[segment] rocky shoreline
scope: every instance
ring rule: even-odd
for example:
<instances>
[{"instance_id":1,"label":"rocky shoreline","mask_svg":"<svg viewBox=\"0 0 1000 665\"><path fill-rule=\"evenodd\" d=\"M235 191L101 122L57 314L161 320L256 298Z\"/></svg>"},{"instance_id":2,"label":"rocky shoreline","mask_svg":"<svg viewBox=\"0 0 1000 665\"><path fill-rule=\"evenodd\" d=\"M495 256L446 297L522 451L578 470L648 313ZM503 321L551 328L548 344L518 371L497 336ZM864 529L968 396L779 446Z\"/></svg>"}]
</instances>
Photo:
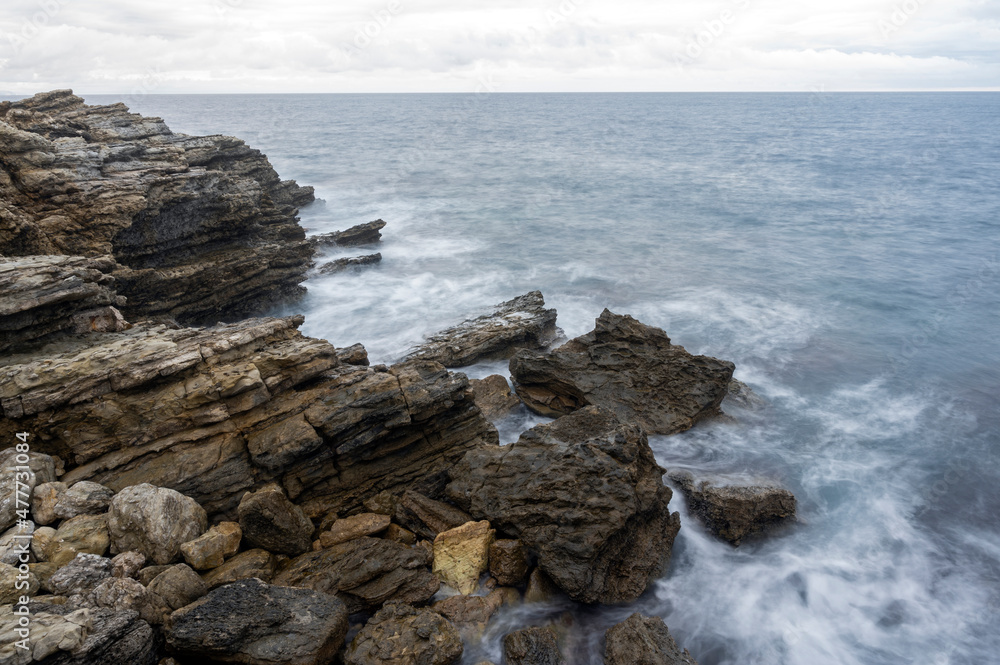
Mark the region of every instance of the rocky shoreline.
<instances>
[{"instance_id":1,"label":"rocky shoreline","mask_svg":"<svg viewBox=\"0 0 1000 665\"><path fill-rule=\"evenodd\" d=\"M175 135L160 119L131 114L124 105L88 106L67 90L0 104L0 635L0 664L184 664L211 662L374 665L456 664L498 611L563 595L579 604L632 604L666 571L681 520L647 437L677 433L718 415L727 395L756 404L752 390L733 380L733 363L688 353L660 330L605 309L592 332L551 348L561 335L540 291L522 295L431 337L396 364L372 366L362 345L340 348L298 332L304 317L255 318L271 306L298 298L318 247L378 244L384 220L307 239L296 210L313 200L313 190L279 178L265 156L236 138ZM702 526L734 545L794 519L796 498L781 488L721 486L670 472ZM607 631L605 663L695 663L658 618L635 614ZM504 664L572 663L565 638L551 625L513 630L503 638ZM517 442L501 447L494 422L523 407L556 419L524 431ZM509 358L513 392L502 375L475 382L449 369ZM381 253L326 264L325 273L376 263Z\"/></svg>"}]
</instances>

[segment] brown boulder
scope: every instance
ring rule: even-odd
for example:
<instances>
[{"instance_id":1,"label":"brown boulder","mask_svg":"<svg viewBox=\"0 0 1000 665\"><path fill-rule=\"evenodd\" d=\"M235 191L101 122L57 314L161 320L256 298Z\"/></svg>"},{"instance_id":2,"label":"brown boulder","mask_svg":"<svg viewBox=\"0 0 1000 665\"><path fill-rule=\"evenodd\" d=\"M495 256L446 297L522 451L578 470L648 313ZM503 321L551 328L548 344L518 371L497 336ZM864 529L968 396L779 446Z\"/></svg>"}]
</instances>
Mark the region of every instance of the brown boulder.
<instances>
[{"instance_id":1,"label":"brown boulder","mask_svg":"<svg viewBox=\"0 0 1000 665\"><path fill-rule=\"evenodd\" d=\"M626 620L610 628L606 633L605 665L698 665L687 650L681 651L670 634L662 619L658 617L646 617L635 612Z\"/></svg>"}]
</instances>

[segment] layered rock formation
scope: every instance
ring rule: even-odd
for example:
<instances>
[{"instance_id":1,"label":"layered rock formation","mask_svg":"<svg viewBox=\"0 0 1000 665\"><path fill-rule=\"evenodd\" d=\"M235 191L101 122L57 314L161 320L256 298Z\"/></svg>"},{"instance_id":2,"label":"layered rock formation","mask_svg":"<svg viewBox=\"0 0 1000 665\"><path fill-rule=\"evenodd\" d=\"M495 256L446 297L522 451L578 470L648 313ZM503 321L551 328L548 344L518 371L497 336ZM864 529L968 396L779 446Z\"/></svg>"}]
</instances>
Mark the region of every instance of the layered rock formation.
<instances>
[{"instance_id":1,"label":"layered rock formation","mask_svg":"<svg viewBox=\"0 0 1000 665\"><path fill-rule=\"evenodd\" d=\"M7 256L58 255L106 258L117 281L118 295L128 298L122 309L127 319L165 315L184 321L213 321L248 314L299 294L313 251L296 219L296 207L313 200L313 190L280 179L263 154L231 136L192 137L171 132L162 120L129 113L126 105L89 106L69 91L54 91L16 102L0 102L0 253Z\"/></svg>"},{"instance_id":2,"label":"layered rock formation","mask_svg":"<svg viewBox=\"0 0 1000 665\"><path fill-rule=\"evenodd\" d=\"M356 225L344 231L337 231L330 233L311 236L309 242L318 246L328 245L345 247L377 244L381 239L381 229L387 225L385 221L379 219L374 221Z\"/></svg>"}]
</instances>

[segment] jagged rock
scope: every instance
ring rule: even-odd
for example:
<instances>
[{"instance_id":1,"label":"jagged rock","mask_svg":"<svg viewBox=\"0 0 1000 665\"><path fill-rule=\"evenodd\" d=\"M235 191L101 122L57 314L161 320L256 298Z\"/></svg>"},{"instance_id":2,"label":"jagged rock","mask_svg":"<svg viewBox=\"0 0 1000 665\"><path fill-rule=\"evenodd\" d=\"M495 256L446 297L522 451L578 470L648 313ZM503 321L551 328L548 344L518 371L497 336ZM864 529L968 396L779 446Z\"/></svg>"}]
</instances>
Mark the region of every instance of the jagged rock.
<instances>
[{"instance_id":1,"label":"jagged rock","mask_svg":"<svg viewBox=\"0 0 1000 665\"><path fill-rule=\"evenodd\" d=\"M334 260L326 263L319 268L320 274L332 274L344 271L352 267L356 267L380 263L382 259L381 253L354 257L347 257Z\"/></svg>"},{"instance_id":2,"label":"jagged rock","mask_svg":"<svg viewBox=\"0 0 1000 665\"><path fill-rule=\"evenodd\" d=\"M187 565L185 564L167 564L165 565L153 565L142 568L135 577L139 582L148 587L151 581L161 573L177 565Z\"/></svg>"},{"instance_id":3,"label":"jagged rock","mask_svg":"<svg viewBox=\"0 0 1000 665\"><path fill-rule=\"evenodd\" d=\"M289 501L282 488L276 484L271 484L255 492L247 493L240 502L238 510L240 524L244 537L251 546L263 548L271 552L295 556L309 550L314 526L303 510Z\"/></svg>"},{"instance_id":4,"label":"jagged rock","mask_svg":"<svg viewBox=\"0 0 1000 665\"><path fill-rule=\"evenodd\" d=\"M336 520L329 531L321 533L319 538L322 548L326 548L364 536L373 536L386 530L390 524L390 516L371 513L362 513L352 516Z\"/></svg>"},{"instance_id":5,"label":"jagged rock","mask_svg":"<svg viewBox=\"0 0 1000 665\"><path fill-rule=\"evenodd\" d=\"M432 559L431 554L422 548L412 548L380 538L361 537L329 548L303 554L293 559L272 581L277 585L303 587L338 595L347 605L350 612L372 611L389 601L419 604L427 601L439 589L440 583L428 568Z\"/></svg>"},{"instance_id":6,"label":"jagged rock","mask_svg":"<svg viewBox=\"0 0 1000 665\"><path fill-rule=\"evenodd\" d=\"M158 488L146 483L121 490L111 502L107 521L114 553L135 550L145 555L148 561L161 565L172 562L179 557L181 545L201 535L207 529L207 516L203 508L194 500L168 488Z\"/></svg>"},{"instance_id":7,"label":"jagged rock","mask_svg":"<svg viewBox=\"0 0 1000 665\"><path fill-rule=\"evenodd\" d=\"M492 421L498 420L510 414L520 406L521 401L511 390L506 378L500 375L492 375L480 380L470 380L470 384L475 394L474 400L486 418Z\"/></svg>"},{"instance_id":8,"label":"jagged rock","mask_svg":"<svg viewBox=\"0 0 1000 665\"><path fill-rule=\"evenodd\" d=\"M386 515L392 517L395 513L399 497L387 491L383 491L367 499L363 502L363 506L368 512L377 514Z\"/></svg>"},{"instance_id":9,"label":"jagged rock","mask_svg":"<svg viewBox=\"0 0 1000 665\"><path fill-rule=\"evenodd\" d=\"M0 607L0 663L7 665L27 665L33 662L42 662L50 656L60 651L71 652L82 646L88 633L94 627L89 609L78 609L64 616L45 612L30 615L30 624L24 650L16 644L24 638L17 632L21 615L14 614L14 607Z\"/></svg>"},{"instance_id":10,"label":"jagged rock","mask_svg":"<svg viewBox=\"0 0 1000 665\"><path fill-rule=\"evenodd\" d=\"M675 482L687 499L689 510L703 522L710 531L737 547L744 539L793 520L796 513L796 500L794 495L786 489L772 485L730 485L716 486L707 481L696 482L689 472L670 473L670 479Z\"/></svg>"},{"instance_id":11,"label":"jagged rock","mask_svg":"<svg viewBox=\"0 0 1000 665\"><path fill-rule=\"evenodd\" d=\"M609 629L606 633L605 665L698 665L687 650L681 651L670 634L662 619L658 617L646 617L634 612L628 619Z\"/></svg>"},{"instance_id":12,"label":"jagged rock","mask_svg":"<svg viewBox=\"0 0 1000 665\"><path fill-rule=\"evenodd\" d=\"M19 101L0 103L0 200L0 252L8 256L59 254L88 257L112 257L118 293L128 299L123 311L127 319L166 314L181 320L215 320L248 314L299 294L314 252L297 221L295 206L313 200L312 189L281 181L263 154L232 137L194 137L171 133L162 120L130 114L124 105L88 106L69 91L55 91Z\"/></svg>"},{"instance_id":13,"label":"jagged rock","mask_svg":"<svg viewBox=\"0 0 1000 665\"><path fill-rule=\"evenodd\" d=\"M186 606L205 595L210 589L203 579L189 566L185 564L177 564L168 567L157 575L148 583L147 588L161 598L170 608L175 610Z\"/></svg>"},{"instance_id":14,"label":"jagged rock","mask_svg":"<svg viewBox=\"0 0 1000 665\"><path fill-rule=\"evenodd\" d=\"M205 570L216 568L224 563L225 559L234 555L238 552L242 537L242 531L238 523L230 522L223 522L213 527L197 538L182 544L180 550L186 562L193 568L197 570Z\"/></svg>"},{"instance_id":15,"label":"jagged rock","mask_svg":"<svg viewBox=\"0 0 1000 665\"><path fill-rule=\"evenodd\" d=\"M106 512L114 495L114 491L97 483L87 481L80 481L75 483L66 490L60 493L54 511L56 518L67 519L82 515L93 515Z\"/></svg>"},{"instance_id":16,"label":"jagged rock","mask_svg":"<svg viewBox=\"0 0 1000 665\"><path fill-rule=\"evenodd\" d=\"M343 644L348 627L348 614L345 605L336 597L306 589L271 586L257 579L248 579L217 588L193 603L174 612L165 627L166 641L169 649L180 657L219 662L237 662L252 665L312 665L331 662Z\"/></svg>"},{"instance_id":17,"label":"jagged rock","mask_svg":"<svg viewBox=\"0 0 1000 665\"><path fill-rule=\"evenodd\" d=\"M63 522L55 532L50 541L41 543L41 559L59 566L63 566L74 559L78 553L101 555L107 553L111 541L106 515L80 515Z\"/></svg>"},{"instance_id":18,"label":"jagged rock","mask_svg":"<svg viewBox=\"0 0 1000 665\"><path fill-rule=\"evenodd\" d=\"M0 605L7 605L15 603L23 596L33 596L39 589L40 583L37 577L30 571L24 577L16 566L5 563L0 563ZM17 586L27 584L25 588L21 589Z\"/></svg>"},{"instance_id":19,"label":"jagged rock","mask_svg":"<svg viewBox=\"0 0 1000 665\"><path fill-rule=\"evenodd\" d=\"M439 533L433 543L433 571L443 583L448 585L465 595L471 594L478 588L480 576L488 569L489 549L495 538L495 532L488 521L470 522L461 526Z\"/></svg>"},{"instance_id":20,"label":"jagged rock","mask_svg":"<svg viewBox=\"0 0 1000 665\"><path fill-rule=\"evenodd\" d=\"M136 580L129 578L110 577L101 581L94 589L92 595L93 602L97 607L136 610L144 621L153 625L163 624L164 619L171 609L158 595L149 590Z\"/></svg>"},{"instance_id":21,"label":"jagged rock","mask_svg":"<svg viewBox=\"0 0 1000 665\"><path fill-rule=\"evenodd\" d=\"M463 646L459 632L445 618L433 611L425 608L417 609L404 603L392 603L379 610L368 622L346 649L344 659L345 665L450 665L457 662L462 656Z\"/></svg>"},{"instance_id":22,"label":"jagged rock","mask_svg":"<svg viewBox=\"0 0 1000 665\"><path fill-rule=\"evenodd\" d=\"M82 645L71 651L58 650L44 661L44 665L156 665L156 641L152 628L133 610L109 608L92 608L85 610L90 622ZM34 620L38 617L70 616L81 610L71 605L43 604L35 602L28 606Z\"/></svg>"},{"instance_id":23,"label":"jagged rock","mask_svg":"<svg viewBox=\"0 0 1000 665\"><path fill-rule=\"evenodd\" d=\"M141 553L136 551L128 551L119 554L112 558L112 576L118 578L135 578L144 565L146 560L145 556Z\"/></svg>"},{"instance_id":24,"label":"jagged rock","mask_svg":"<svg viewBox=\"0 0 1000 665\"><path fill-rule=\"evenodd\" d=\"M364 366L369 366L370 364L367 351L363 345L359 343L354 345L336 350L337 357L342 364Z\"/></svg>"},{"instance_id":25,"label":"jagged rock","mask_svg":"<svg viewBox=\"0 0 1000 665\"><path fill-rule=\"evenodd\" d=\"M559 650L555 634L550 628L530 627L507 634L503 639L504 665L565 665Z\"/></svg>"},{"instance_id":26,"label":"jagged rock","mask_svg":"<svg viewBox=\"0 0 1000 665\"><path fill-rule=\"evenodd\" d=\"M79 555L52 575L48 582L48 587L54 594L68 597L77 596L88 596L103 580L112 577L113 569L111 560L98 555L85 553Z\"/></svg>"},{"instance_id":27,"label":"jagged rock","mask_svg":"<svg viewBox=\"0 0 1000 665\"><path fill-rule=\"evenodd\" d=\"M648 433L671 434L686 430L703 418L718 414L721 401L726 396L734 368L733 363L705 356L692 356L683 347L671 344L664 331L641 323L629 316L621 316L605 310L597 319L594 331L572 340L550 352L520 351L511 359L509 367L517 393L528 407L539 414L557 417L588 405L596 405L612 410L622 421L640 424Z\"/></svg>"},{"instance_id":28,"label":"jagged rock","mask_svg":"<svg viewBox=\"0 0 1000 665\"><path fill-rule=\"evenodd\" d=\"M518 349L535 349L544 348L556 338L556 310L544 308L544 300L540 291L534 291L495 306L490 312L430 336L425 343L416 348L408 357L412 359L434 360L447 367L462 367L484 360L508 358Z\"/></svg>"},{"instance_id":29,"label":"jagged rock","mask_svg":"<svg viewBox=\"0 0 1000 665\"><path fill-rule=\"evenodd\" d=\"M483 446L468 453L453 469L447 495L477 518L488 519L499 531L516 536L538 557L539 566L572 598L582 603L617 603L634 601L643 593L649 581L662 571L670 556L672 544L679 527L679 515L667 510L672 491L661 483L662 469L657 465L641 427L622 423L609 411L596 407L587 407L548 424L538 425L522 435L516 443L500 447Z\"/></svg>"},{"instance_id":30,"label":"jagged rock","mask_svg":"<svg viewBox=\"0 0 1000 665\"><path fill-rule=\"evenodd\" d=\"M491 574L500 586L515 586L524 582L528 575L529 568L528 561L523 545L519 539L497 539L489 547L489 569Z\"/></svg>"},{"instance_id":31,"label":"jagged rock","mask_svg":"<svg viewBox=\"0 0 1000 665\"><path fill-rule=\"evenodd\" d=\"M18 460L19 453L12 447L0 451L0 532L6 531L20 519L18 509L29 508L34 488L39 484L55 481L56 477L53 457L35 452L28 453L27 476L18 477L21 465ZM16 441L15 433L21 429L15 428L6 432L6 441ZM16 493L19 487L22 491L20 503Z\"/></svg>"},{"instance_id":32,"label":"jagged rock","mask_svg":"<svg viewBox=\"0 0 1000 665\"><path fill-rule=\"evenodd\" d=\"M496 589L486 596L458 595L433 603L432 609L446 618L462 633L474 639L481 636L492 616L502 607L509 602L510 596L504 590Z\"/></svg>"},{"instance_id":33,"label":"jagged rock","mask_svg":"<svg viewBox=\"0 0 1000 665\"><path fill-rule=\"evenodd\" d=\"M730 381L727 390L726 401L734 403L743 408L752 410L761 408L767 404L767 401L750 388L748 385L738 380L734 379Z\"/></svg>"},{"instance_id":34,"label":"jagged rock","mask_svg":"<svg viewBox=\"0 0 1000 665\"><path fill-rule=\"evenodd\" d=\"M409 490L399 497L396 503L394 518L396 522L406 527L419 536L432 540L440 533L460 526L468 522L474 521L471 515L456 507L427 497L417 492Z\"/></svg>"},{"instance_id":35,"label":"jagged rock","mask_svg":"<svg viewBox=\"0 0 1000 665\"><path fill-rule=\"evenodd\" d=\"M257 578L267 582L271 581L277 568L278 562L277 557L263 549L256 548L238 554L220 566L204 574L202 578L209 587L213 588L242 579L251 578Z\"/></svg>"},{"instance_id":36,"label":"jagged rock","mask_svg":"<svg viewBox=\"0 0 1000 665\"><path fill-rule=\"evenodd\" d=\"M527 583L523 600L527 603L540 603L550 601L559 594L559 589L547 574L541 568L537 567L532 570Z\"/></svg>"},{"instance_id":37,"label":"jagged rock","mask_svg":"<svg viewBox=\"0 0 1000 665\"><path fill-rule=\"evenodd\" d=\"M381 239L381 229L387 225L385 221L380 219L354 226L346 230L312 236L308 239L312 244L318 246L328 245L343 246L358 246L378 243Z\"/></svg>"}]
</instances>

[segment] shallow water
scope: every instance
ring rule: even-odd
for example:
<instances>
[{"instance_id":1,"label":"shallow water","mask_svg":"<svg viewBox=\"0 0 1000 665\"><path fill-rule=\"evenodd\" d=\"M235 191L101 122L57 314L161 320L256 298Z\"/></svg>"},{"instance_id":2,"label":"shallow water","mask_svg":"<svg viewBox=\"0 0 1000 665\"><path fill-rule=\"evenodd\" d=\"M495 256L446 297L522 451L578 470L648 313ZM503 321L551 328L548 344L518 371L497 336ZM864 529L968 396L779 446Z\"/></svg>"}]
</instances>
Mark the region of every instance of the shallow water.
<instances>
[{"instance_id":1,"label":"shallow water","mask_svg":"<svg viewBox=\"0 0 1000 665\"><path fill-rule=\"evenodd\" d=\"M740 377L770 402L756 413L726 407L737 422L713 422L677 436L650 438L664 467L783 482L799 497L800 523L771 538L734 549L708 536L674 496L683 521L670 571L632 608L573 608L562 604L505 610L480 645L470 645L464 662L500 658L500 639L511 627L555 617L566 626L574 663L598 663L601 632L636 609L664 617L672 633L703 665L772 664L794 665L1000 663L1000 429L1000 255L1000 93L933 94L751 94L148 96L128 100L134 111L164 117L176 132L236 134L267 153L281 176L316 186L321 202L302 210L303 224L318 234L380 217L386 219L381 266L309 279L306 301L286 311L305 311L304 332L341 345L362 341L375 362L391 362L426 335L510 297L540 288L568 336L582 335L605 306L663 328L688 350L734 360ZM523 414L500 425L505 442L541 419ZM504 369L496 363L470 368L470 376Z\"/></svg>"}]
</instances>

